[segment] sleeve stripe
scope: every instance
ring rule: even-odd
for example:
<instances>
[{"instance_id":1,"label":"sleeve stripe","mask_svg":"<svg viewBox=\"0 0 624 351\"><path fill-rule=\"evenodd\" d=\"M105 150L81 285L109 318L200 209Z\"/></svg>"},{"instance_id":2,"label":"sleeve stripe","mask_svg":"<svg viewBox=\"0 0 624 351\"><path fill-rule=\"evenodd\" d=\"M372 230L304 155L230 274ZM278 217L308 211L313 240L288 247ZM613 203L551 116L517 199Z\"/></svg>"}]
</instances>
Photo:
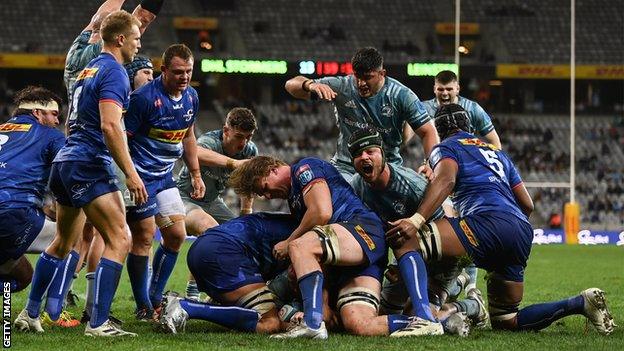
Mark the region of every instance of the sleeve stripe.
<instances>
[{"instance_id":1,"label":"sleeve stripe","mask_svg":"<svg viewBox=\"0 0 624 351\"><path fill-rule=\"evenodd\" d=\"M101 99L100 98L99 103L107 103L111 102L117 105L121 108L123 108L123 106L119 101L112 99Z\"/></svg>"},{"instance_id":2,"label":"sleeve stripe","mask_svg":"<svg viewBox=\"0 0 624 351\"><path fill-rule=\"evenodd\" d=\"M457 160L452 157L448 156L444 156L440 158L441 159L437 161L435 165L433 165L433 168L435 168L442 160L447 159L454 161L457 165L458 164Z\"/></svg>"},{"instance_id":3,"label":"sleeve stripe","mask_svg":"<svg viewBox=\"0 0 624 351\"><path fill-rule=\"evenodd\" d=\"M519 186L522 185L523 185L523 181L520 181L520 182L512 186L512 189L514 189Z\"/></svg>"}]
</instances>

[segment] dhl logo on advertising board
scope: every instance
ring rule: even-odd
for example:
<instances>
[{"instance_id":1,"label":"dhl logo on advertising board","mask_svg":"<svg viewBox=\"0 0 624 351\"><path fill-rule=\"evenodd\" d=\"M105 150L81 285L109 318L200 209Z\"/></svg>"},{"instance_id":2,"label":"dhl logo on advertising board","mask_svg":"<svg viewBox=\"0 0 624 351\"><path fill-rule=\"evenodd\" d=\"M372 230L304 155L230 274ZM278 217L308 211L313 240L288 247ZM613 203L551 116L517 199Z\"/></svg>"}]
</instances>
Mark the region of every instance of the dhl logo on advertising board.
<instances>
[{"instance_id":1,"label":"dhl logo on advertising board","mask_svg":"<svg viewBox=\"0 0 624 351\"><path fill-rule=\"evenodd\" d=\"M566 65L512 64L499 64L496 68L496 74L498 78L514 78L529 79L533 78L540 79L563 79L570 78L570 66ZM575 70L577 79L624 79L624 65L577 65Z\"/></svg>"}]
</instances>

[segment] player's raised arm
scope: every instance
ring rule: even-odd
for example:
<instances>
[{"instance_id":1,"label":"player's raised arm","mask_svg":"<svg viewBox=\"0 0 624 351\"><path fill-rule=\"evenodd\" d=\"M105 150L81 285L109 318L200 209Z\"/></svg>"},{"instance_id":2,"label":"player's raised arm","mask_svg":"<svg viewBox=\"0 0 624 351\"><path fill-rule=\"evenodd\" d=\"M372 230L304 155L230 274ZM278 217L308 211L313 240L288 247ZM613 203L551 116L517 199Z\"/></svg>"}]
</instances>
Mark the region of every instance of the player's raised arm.
<instances>
[{"instance_id":1,"label":"player's raised arm","mask_svg":"<svg viewBox=\"0 0 624 351\"><path fill-rule=\"evenodd\" d=\"M122 107L111 101L100 101L99 107L101 122L101 128L106 145L116 163L125 175L129 191L133 194L136 204L143 204L147 199L147 192L144 185L133 164L129 153L127 145L124 141L124 132L121 126L120 121L122 117Z\"/></svg>"},{"instance_id":2,"label":"player's raised arm","mask_svg":"<svg viewBox=\"0 0 624 351\"><path fill-rule=\"evenodd\" d=\"M92 17L89 23L82 31L93 30L99 30L99 27L103 19L110 13L115 11L120 10L125 0L108 0L101 4L96 13ZM99 36L96 41L100 40Z\"/></svg>"},{"instance_id":3,"label":"player's raised arm","mask_svg":"<svg viewBox=\"0 0 624 351\"><path fill-rule=\"evenodd\" d=\"M153 22L160 11L165 0L143 0L134 10L132 14L141 22L140 31L142 35L146 29L151 22Z\"/></svg>"},{"instance_id":4,"label":"player's raised arm","mask_svg":"<svg viewBox=\"0 0 624 351\"><path fill-rule=\"evenodd\" d=\"M502 149L502 145L498 134L496 131L497 130L493 130L483 136L489 143L494 145L495 146L499 149Z\"/></svg>"},{"instance_id":5,"label":"player's raised arm","mask_svg":"<svg viewBox=\"0 0 624 351\"><path fill-rule=\"evenodd\" d=\"M247 159L239 160L231 158L227 156L201 146L197 146L197 154L200 166L215 167L213 166L231 169L235 169L243 163L247 161Z\"/></svg>"},{"instance_id":6,"label":"player's raised arm","mask_svg":"<svg viewBox=\"0 0 624 351\"><path fill-rule=\"evenodd\" d=\"M200 166L197 155L197 149L198 149L194 132L194 126L191 126L188 130L182 142L184 151L183 156L184 161L188 168L193 188L192 198L197 199L203 198L206 189L201 176Z\"/></svg>"},{"instance_id":7,"label":"player's raised arm","mask_svg":"<svg viewBox=\"0 0 624 351\"><path fill-rule=\"evenodd\" d=\"M294 97L300 99L309 99L314 92L320 99L331 101L336 97L336 94L329 85L316 82L313 80L303 76L297 76L286 81L285 87L286 91Z\"/></svg>"},{"instance_id":8,"label":"player's raised arm","mask_svg":"<svg viewBox=\"0 0 624 351\"><path fill-rule=\"evenodd\" d=\"M432 121L429 121L418 128L414 131L420 138L422 142L424 153L428 158L434 146L438 144L440 141L438 134L434 125Z\"/></svg>"}]
</instances>

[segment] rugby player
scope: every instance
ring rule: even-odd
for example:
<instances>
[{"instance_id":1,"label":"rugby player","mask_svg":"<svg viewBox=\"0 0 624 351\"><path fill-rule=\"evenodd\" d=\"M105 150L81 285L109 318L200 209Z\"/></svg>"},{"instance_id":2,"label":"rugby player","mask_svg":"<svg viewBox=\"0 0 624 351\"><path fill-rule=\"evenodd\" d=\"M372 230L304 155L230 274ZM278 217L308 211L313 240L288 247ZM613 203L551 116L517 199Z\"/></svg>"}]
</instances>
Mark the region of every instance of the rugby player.
<instances>
[{"instance_id":1,"label":"rugby player","mask_svg":"<svg viewBox=\"0 0 624 351\"><path fill-rule=\"evenodd\" d=\"M280 321L276 307L274 293L266 286L266 281L273 278L286 268L287 263L274 258L272 254L273 246L288 237L297 226L290 215L260 213L238 217L208 230L196 239L189 250L187 258L188 267L197 280L200 291L205 292L221 305L217 306L166 295L160 321L167 332L176 333L182 331L188 319L200 319L210 321L226 327L242 331L262 333L273 333L284 330L286 324Z\"/></svg>"},{"instance_id":2,"label":"rugby player","mask_svg":"<svg viewBox=\"0 0 624 351\"><path fill-rule=\"evenodd\" d=\"M488 271L487 281L488 305L492 328L515 331L530 330L537 331L568 315L579 314L586 316L600 334L609 335L613 330L615 325L607 307L604 292L596 288L586 289L576 296L559 301L531 305L519 310L524 288L524 272L532 244L533 230L528 218L533 209L533 203L514 165L507 155L491 144L481 141L471 133L470 120L465 110L460 105L450 104L439 107L435 115L436 127L442 141L433 151L429 162L435 174L416 213L411 217L392 222L393 227L387 234L393 245L405 245L427 253L428 258L444 256L457 257L467 254L478 267ZM459 213L459 218L443 218L427 223L428 219L452 191ZM414 331L409 327L399 332L409 335Z\"/></svg>"},{"instance_id":3,"label":"rugby player","mask_svg":"<svg viewBox=\"0 0 624 351\"><path fill-rule=\"evenodd\" d=\"M192 191L192 186L188 168L182 167L177 182L177 186L181 194L186 213L185 223L187 234L198 236L208 229L235 217L221 197L226 188L227 180L232 171L245 160L258 154L257 148L251 139L257 127L255 117L249 109L243 108L234 108L227 113L225 124L222 129L207 132L198 138L197 145L198 158L201 168L201 175L206 188L205 195L200 199L192 199L189 195ZM192 299L199 299L199 291L196 283L191 275L186 288L186 297ZM248 214L252 213L253 198L247 197L241 197L240 214Z\"/></svg>"},{"instance_id":4,"label":"rugby player","mask_svg":"<svg viewBox=\"0 0 624 351\"><path fill-rule=\"evenodd\" d=\"M149 199L146 203L136 206L128 207L127 219L132 235L132 248L129 255L127 265L133 292L137 306L136 315L138 319L144 320L152 317L154 309L159 307L162 299L162 292L175 265L180 248L186 237L184 222L185 212L181 197L173 177L173 169L176 161L182 157L189 171L192 188L189 196L196 199L204 197L205 188L200 172L194 130L194 124L199 105L197 92L189 85L191 80L194 60L190 49L183 44L174 44L166 49L162 57L161 75L132 93L129 106L124 118L128 136L128 144L134 165L145 183ZM148 287L148 257L157 225L160 230L163 240L154 254L153 265L153 273Z\"/></svg>"},{"instance_id":5,"label":"rugby player","mask_svg":"<svg viewBox=\"0 0 624 351\"><path fill-rule=\"evenodd\" d=\"M128 104L130 89L127 73L121 64L132 61L140 46L140 22L126 11L115 11L105 18L101 27L101 35L103 42L102 53L88 64L78 77L74 87L75 97L69 118L74 121L70 126L70 132L65 145L58 153L53 162L49 184L57 202L57 236L38 261L33 278L33 282L25 313L20 314L16 322L25 325L25 329L35 329L41 301L55 272L81 234L85 223L85 216L103 236L106 247L96 270L96 297L90 320L85 329L85 334L92 336L123 336L136 334L123 331L120 327L110 322L108 316L112 300L117 287L129 245L125 222L125 213L117 178L111 164L113 158L125 174L127 187L139 205L147 201L147 194L142 181L133 165L125 145L121 125L122 111Z\"/></svg>"},{"instance_id":6,"label":"rugby player","mask_svg":"<svg viewBox=\"0 0 624 351\"><path fill-rule=\"evenodd\" d=\"M389 163L402 164L402 159L399 150L402 140L402 125L408 123L421 139L424 152L427 158L433 147L439 140L433 124L422 103L414 93L395 79L386 76L386 71L383 67L383 58L375 48L368 47L358 50L351 60L354 74L342 77L326 77L314 80L301 76L294 77L286 82L285 88L294 98L308 99L313 95L321 99L334 102L336 118L340 132L337 143L337 150L331 161L349 183L355 172L347 146L350 135L356 130L369 127L380 132L384 142L386 157Z\"/></svg>"},{"instance_id":7,"label":"rugby player","mask_svg":"<svg viewBox=\"0 0 624 351\"><path fill-rule=\"evenodd\" d=\"M114 11L120 10L126 0L106 0L99 7L87 25L76 38L68 50L64 70L64 81L68 96L69 105L73 107L74 84L78 76L88 63L100 54L103 44L100 32L101 23L107 15ZM86 304L81 321L86 323L90 318L90 313L93 302L95 269L104 250L104 242L100 235L96 232L91 224L87 223L83 231L83 242L91 241L88 252L80 251L81 259L86 253L87 269L86 279L87 283ZM142 35L150 23L154 21L162 7L164 0L144 0L134 9L133 14L141 23L139 30ZM129 194L124 184L123 173L116 166L116 171L120 179L119 185L124 195ZM138 88L136 80L144 77L145 70L141 70L130 82L134 89ZM66 132L68 132L71 120L67 119ZM111 320L120 324L119 320L111 316ZM77 264L76 275L82 266ZM127 195L124 199L127 203L129 199ZM68 297L74 294L70 291Z\"/></svg>"},{"instance_id":8,"label":"rugby player","mask_svg":"<svg viewBox=\"0 0 624 351\"><path fill-rule=\"evenodd\" d=\"M286 333L273 335L277 338L309 338L326 339L328 335L324 320L323 297L324 275L321 269L321 264L339 270L337 307L344 327L348 332L358 335L386 335L405 326L409 318L403 315L377 316L381 279L387 260L387 255L382 223L378 216L364 205L335 167L325 161L315 158L305 158L290 166L280 160L267 156L257 156L236 169L230 177L230 184L236 193L246 196L256 194L270 199L277 198L288 199L291 212L300 223L287 239L276 244L273 250L274 256L279 259L290 258L302 297L304 314L303 321L289 329ZM426 294L422 299L428 305Z\"/></svg>"},{"instance_id":9,"label":"rugby player","mask_svg":"<svg viewBox=\"0 0 624 351\"><path fill-rule=\"evenodd\" d=\"M423 197L428 181L424 176L404 167L385 162L381 137L378 132L368 129L361 129L352 134L348 144L357 173L354 177L351 184L358 196L387 223L414 214ZM436 261L427 264L426 271L421 256L413 258L411 252L404 252L399 248L394 251L397 262L402 279L384 280L381 296L381 305L385 311L403 311L407 298L404 292L407 283L414 284L413 277L428 273L430 280L427 288L431 304L439 312L444 307L444 311L435 316L443 323L447 332L458 333L466 336L469 330L466 323L453 323L453 328L448 328L445 323L450 314L448 309L452 308L454 312L465 312L467 316L474 319L479 326L487 322L487 311L483 301L476 298L458 302L451 305L445 303L448 296L459 295L461 283L456 283L462 268L455 258L440 262ZM411 298L416 293L422 294L427 291L418 291L420 283L406 290ZM438 208L431 218L437 219L443 216L442 208ZM415 308L428 309L428 306L411 305ZM433 316L428 313L423 313L434 321ZM463 317L453 319L462 322Z\"/></svg>"},{"instance_id":10,"label":"rugby player","mask_svg":"<svg viewBox=\"0 0 624 351\"><path fill-rule=\"evenodd\" d=\"M54 223L47 221L43 209L44 195L52 161L65 142L65 135L55 128L59 123L59 116L61 109L61 99L46 88L29 86L16 93L14 100L16 108L7 122L0 125L0 182L2 186L0 193L0 240L2 244L0 250L0 282L10 282L12 292L17 292L26 288L32 280L33 269L24 254L42 231L45 225L54 227Z\"/></svg>"}]
</instances>

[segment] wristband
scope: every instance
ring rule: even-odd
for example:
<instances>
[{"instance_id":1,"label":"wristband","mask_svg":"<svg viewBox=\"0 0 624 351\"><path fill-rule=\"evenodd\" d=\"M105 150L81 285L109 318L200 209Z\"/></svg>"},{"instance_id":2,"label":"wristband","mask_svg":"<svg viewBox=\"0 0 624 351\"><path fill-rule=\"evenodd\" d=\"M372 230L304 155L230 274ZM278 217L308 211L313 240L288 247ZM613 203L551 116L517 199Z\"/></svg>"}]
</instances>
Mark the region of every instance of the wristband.
<instances>
[{"instance_id":1,"label":"wristband","mask_svg":"<svg viewBox=\"0 0 624 351\"><path fill-rule=\"evenodd\" d=\"M416 212L413 216L408 219L414 224L414 226L418 229L420 229L422 225L426 222L426 220L420 213Z\"/></svg>"},{"instance_id":2,"label":"wristband","mask_svg":"<svg viewBox=\"0 0 624 351\"><path fill-rule=\"evenodd\" d=\"M307 90L305 84L309 82L313 82L313 80L311 79L305 79L307 80L303 81L301 86L303 91L306 92L310 92L309 86L308 86Z\"/></svg>"},{"instance_id":3,"label":"wristband","mask_svg":"<svg viewBox=\"0 0 624 351\"><path fill-rule=\"evenodd\" d=\"M235 168L234 166L234 162L231 158L226 161L226 168L231 169L229 170L233 170Z\"/></svg>"},{"instance_id":4,"label":"wristband","mask_svg":"<svg viewBox=\"0 0 624 351\"><path fill-rule=\"evenodd\" d=\"M243 208L240 210L240 214L243 215L251 214L252 212L252 208Z\"/></svg>"}]
</instances>

